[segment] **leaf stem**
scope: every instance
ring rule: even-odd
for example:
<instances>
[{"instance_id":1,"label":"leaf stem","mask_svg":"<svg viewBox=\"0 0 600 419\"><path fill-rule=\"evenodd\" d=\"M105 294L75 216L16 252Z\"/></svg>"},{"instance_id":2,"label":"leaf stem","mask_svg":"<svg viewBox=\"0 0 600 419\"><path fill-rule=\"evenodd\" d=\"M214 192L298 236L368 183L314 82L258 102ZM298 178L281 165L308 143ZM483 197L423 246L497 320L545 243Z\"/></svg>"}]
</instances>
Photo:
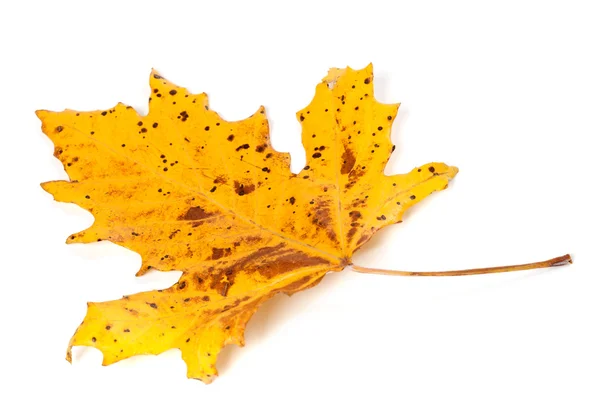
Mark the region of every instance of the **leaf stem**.
<instances>
[{"instance_id":1,"label":"leaf stem","mask_svg":"<svg viewBox=\"0 0 600 419\"><path fill-rule=\"evenodd\" d=\"M369 268L359 266L352 264L351 269L357 272L397 276L455 276L476 275L492 273L510 272L544 268L561 266L572 263L571 255L567 254L562 256L553 258L545 261L516 265L461 270L429 272L420 272L400 271L383 269Z\"/></svg>"}]
</instances>

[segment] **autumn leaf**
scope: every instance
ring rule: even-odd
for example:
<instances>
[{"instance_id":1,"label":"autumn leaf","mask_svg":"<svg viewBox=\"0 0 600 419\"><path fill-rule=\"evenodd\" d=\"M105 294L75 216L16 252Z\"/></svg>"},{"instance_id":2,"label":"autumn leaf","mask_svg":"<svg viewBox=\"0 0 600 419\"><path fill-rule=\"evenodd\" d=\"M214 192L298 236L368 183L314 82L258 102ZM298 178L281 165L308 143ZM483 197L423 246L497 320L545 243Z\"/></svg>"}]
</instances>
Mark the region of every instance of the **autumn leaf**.
<instances>
[{"instance_id":1,"label":"autumn leaf","mask_svg":"<svg viewBox=\"0 0 600 419\"><path fill-rule=\"evenodd\" d=\"M400 222L405 211L431 194L445 188L458 170L443 163L427 163L401 175L385 176L383 170L394 148L389 135L399 105L378 103L374 98L372 66L359 70L333 68L317 87L313 101L298 113L307 164L298 175L290 171L290 154L277 152L270 144L268 123L263 107L246 120L228 122L209 108L206 94L192 94L152 71L150 78L151 93L148 116L141 116L124 103L106 111L82 112L67 110L61 112L37 111L44 132L55 144L54 154L63 164L71 181L54 181L41 184L57 201L74 203L94 214L95 222L89 229L68 236L67 243L86 243L108 240L141 254L143 262L137 276L151 269L184 271L178 282L168 289L130 295L119 300L88 304L87 314L68 345L68 360L73 346L92 346L102 351L104 366L139 354L158 354L172 348L180 349L190 376L210 383L217 373L215 366L217 356L224 344L244 344L244 328L260 304L278 293L291 294L316 285L328 271L341 271L351 263L353 253L381 228Z\"/></svg>"}]
</instances>

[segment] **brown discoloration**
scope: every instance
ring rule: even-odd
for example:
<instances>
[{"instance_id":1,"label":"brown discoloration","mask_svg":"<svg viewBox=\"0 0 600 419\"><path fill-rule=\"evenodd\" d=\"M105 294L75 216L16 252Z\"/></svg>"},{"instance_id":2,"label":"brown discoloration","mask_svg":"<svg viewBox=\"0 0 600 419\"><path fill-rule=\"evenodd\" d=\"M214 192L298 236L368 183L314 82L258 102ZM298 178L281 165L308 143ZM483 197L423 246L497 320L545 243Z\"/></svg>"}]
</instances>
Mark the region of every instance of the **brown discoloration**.
<instances>
[{"instance_id":1,"label":"brown discoloration","mask_svg":"<svg viewBox=\"0 0 600 419\"><path fill-rule=\"evenodd\" d=\"M278 275L298 269L311 266L322 265L326 266L330 264L329 260L314 256L310 256L302 252L287 248L283 242L275 246L264 247L250 255L244 256L228 266L222 267L211 272L211 283L210 287L220 294L226 294L235 283L236 276L241 272L252 274L256 272L267 279L270 279Z\"/></svg>"},{"instance_id":2,"label":"brown discoloration","mask_svg":"<svg viewBox=\"0 0 600 419\"><path fill-rule=\"evenodd\" d=\"M252 193L255 189L255 185L251 184L247 184L245 185L237 181L234 181L234 189L237 195L241 196L246 195Z\"/></svg>"},{"instance_id":3,"label":"brown discoloration","mask_svg":"<svg viewBox=\"0 0 600 419\"><path fill-rule=\"evenodd\" d=\"M247 245L251 245L250 246L263 240L263 237L259 235L254 235L252 236L248 236L243 239Z\"/></svg>"},{"instance_id":4,"label":"brown discoloration","mask_svg":"<svg viewBox=\"0 0 600 419\"><path fill-rule=\"evenodd\" d=\"M312 214L313 216L311 222L320 228L324 228L329 239L334 242L338 242L338 239L333 227L334 224L331 209L331 204L329 201L325 201L321 199L317 199L314 203L314 208Z\"/></svg>"},{"instance_id":5,"label":"brown discoloration","mask_svg":"<svg viewBox=\"0 0 600 419\"><path fill-rule=\"evenodd\" d=\"M212 255L210 259L215 260L217 260L231 255L231 252L232 254L231 248L212 248Z\"/></svg>"},{"instance_id":6,"label":"brown discoloration","mask_svg":"<svg viewBox=\"0 0 600 419\"><path fill-rule=\"evenodd\" d=\"M195 206L188 209L185 214L180 215L177 220L201 220L209 217L213 215L213 213L208 212L199 206Z\"/></svg>"},{"instance_id":7,"label":"brown discoloration","mask_svg":"<svg viewBox=\"0 0 600 419\"><path fill-rule=\"evenodd\" d=\"M244 150L245 149L249 149L249 144L243 144L236 148L236 151Z\"/></svg>"},{"instance_id":8,"label":"brown discoloration","mask_svg":"<svg viewBox=\"0 0 600 419\"><path fill-rule=\"evenodd\" d=\"M351 242L352 238L353 238L357 231L357 227L356 226L351 227L350 231L349 229L346 236L347 242Z\"/></svg>"},{"instance_id":9,"label":"brown discoloration","mask_svg":"<svg viewBox=\"0 0 600 419\"><path fill-rule=\"evenodd\" d=\"M254 263L272 255L285 247L285 243L280 243L279 245L270 247L264 247L257 251L241 258L229 265L218 267L212 267L208 270L210 278L210 287L221 294L224 286L222 281L225 277L230 285L235 284L235 278L239 272L246 269Z\"/></svg>"},{"instance_id":10,"label":"brown discoloration","mask_svg":"<svg viewBox=\"0 0 600 419\"><path fill-rule=\"evenodd\" d=\"M348 191L349 190L358 182L361 177L365 175L366 166L355 166L350 172L348 176L348 183L346 183L345 187Z\"/></svg>"},{"instance_id":11,"label":"brown discoloration","mask_svg":"<svg viewBox=\"0 0 600 419\"><path fill-rule=\"evenodd\" d=\"M224 175L219 175L214 179L213 183L218 184L225 184L227 181L227 177Z\"/></svg>"},{"instance_id":12,"label":"brown discoloration","mask_svg":"<svg viewBox=\"0 0 600 419\"><path fill-rule=\"evenodd\" d=\"M228 280L222 282L222 285L219 292L223 297L226 297L229 289L230 283ZM224 306L221 312L226 311L229 309L229 306Z\"/></svg>"},{"instance_id":13,"label":"brown discoloration","mask_svg":"<svg viewBox=\"0 0 600 419\"><path fill-rule=\"evenodd\" d=\"M304 253L291 251L287 251L279 256L271 262L259 265L256 270L260 274L268 279L270 279L287 272L290 272L296 269L304 268L310 266L323 265L328 266L330 261L314 256L308 256Z\"/></svg>"},{"instance_id":14,"label":"brown discoloration","mask_svg":"<svg viewBox=\"0 0 600 419\"><path fill-rule=\"evenodd\" d=\"M354 210L349 212L349 216L353 222L361 218L362 216L362 214L358 211Z\"/></svg>"},{"instance_id":15,"label":"brown discoloration","mask_svg":"<svg viewBox=\"0 0 600 419\"><path fill-rule=\"evenodd\" d=\"M256 152L261 153L265 151L263 150L265 150L267 146L266 144L261 144L263 145L258 145L255 149Z\"/></svg>"},{"instance_id":16,"label":"brown discoloration","mask_svg":"<svg viewBox=\"0 0 600 419\"><path fill-rule=\"evenodd\" d=\"M356 157L355 156L350 148L345 148L344 152L342 155L342 163L341 174L346 174L350 173L350 172L354 166L356 161Z\"/></svg>"}]
</instances>

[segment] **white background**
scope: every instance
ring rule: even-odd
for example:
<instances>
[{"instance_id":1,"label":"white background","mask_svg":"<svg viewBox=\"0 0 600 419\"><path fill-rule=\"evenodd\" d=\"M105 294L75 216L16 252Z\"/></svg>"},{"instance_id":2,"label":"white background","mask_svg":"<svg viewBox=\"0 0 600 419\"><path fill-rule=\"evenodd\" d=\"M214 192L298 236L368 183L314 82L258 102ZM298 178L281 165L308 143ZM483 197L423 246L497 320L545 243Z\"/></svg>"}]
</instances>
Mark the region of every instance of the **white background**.
<instances>
[{"instance_id":1,"label":"white background","mask_svg":"<svg viewBox=\"0 0 600 419\"><path fill-rule=\"evenodd\" d=\"M2 269L1 274L0 417L124 418L185 417L338 418L600 418L600 276L598 272L598 143L600 139L600 15L597 1L365 1L353 6L350 1L246 2L69 2L55 0L3 2L0 8L0 100ZM122 101L146 113L150 68L196 93L207 91L212 107L228 119L244 118L265 104L276 149L291 152L295 172L305 164L295 113L311 100L315 86L331 67L374 64L376 96L382 102L403 102L392 133L397 149L385 172L399 173L430 161L443 161L461 168L451 187L412 209L403 223L381 232L353 259L363 266L409 270L445 270L531 262L572 252L574 265L542 271L455 278L415 279L366 275L348 271L328 276L320 286L292 297L280 296L264 305L248 325L246 348L229 347L219 356L220 377L211 385L185 378L185 366L176 349L157 357L139 357L101 368L101 354L93 349L76 351L73 366L64 360L67 341L83 317L87 301L101 301L144 290L168 287L177 280L178 272L133 277L140 263L140 256L110 243L66 246L65 237L92 224L92 217L74 205L58 204L38 186L42 181L67 178L34 114L34 109L103 109Z\"/></svg>"}]
</instances>

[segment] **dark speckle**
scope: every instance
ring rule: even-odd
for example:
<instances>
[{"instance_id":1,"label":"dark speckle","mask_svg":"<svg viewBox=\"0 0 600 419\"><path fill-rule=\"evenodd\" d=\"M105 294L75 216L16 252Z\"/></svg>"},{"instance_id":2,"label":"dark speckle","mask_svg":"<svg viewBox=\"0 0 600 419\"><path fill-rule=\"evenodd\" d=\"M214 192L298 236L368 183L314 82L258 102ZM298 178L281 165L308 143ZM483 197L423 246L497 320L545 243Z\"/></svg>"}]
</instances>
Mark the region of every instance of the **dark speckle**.
<instances>
[{"instance_id":1,"label":"dark speckle","mask_svg":"<svg viewBox=\"0 0 600 419\"><path fill-rule=\"evenodd\" d=\"M315 153L311 156L314 158L318 158L322 156L322 154L318 152Z\"/></svg>"},{"instance_id":2,"label":"dark speckle","mask_svg":"<svg viewBox=\"0 0 600 419\"><path fill-rule=\"evenodd\" d=\"M94 337L93 336L91 340L93 341L91 342L96 342L96 338Z\"/></svg>"},{"instance_id":3,"label":"dark speckle","mask_svg":"<svg viewBox=\"0 0 600 419\"><path fill-rule=\"evenodd\" d=\"M107 111L103 111L101 114L102 116L106 116L107 115Z\"/></svg>"},{"instance_id":4,"label":"dark speckle","mask_svg":"<svg viewBox=\"0 0 600 419\"><path fill-rule=\"evenodd\" d=\"M365 78L364 83L365 84L369 84L371 80L369 79L371 78Z\"/></svg>"},{"instance_id":5,"label":"dark speckle","mask_svg":"<svg viewBox=\"0 0 600 419\"><path fill-rule=\"evenodd\" d=\"M234 135L232 134L228 136L227 139L229 141L233 141L234 137Z\"/></svg>"},{"instance_id":6,"label":"dark speckle","mask_svg":"<svg viewBox=\"0 0 600 419\"><path fill-rule=\"evenodd\" d=\"M436 172L435 171L435 168L432 166L431 166L427 169L432 173Z\"/></svg>"},{"instance_id":7,"label":"dark speckle","mask_svg":"<svg viewBox=\"0 0 600 419\"><path fill-rule=\"evenodd\" d=\"M410 198L411 200L415 200L416 198L416 196L415 195L411 195Z\"/></svg>"},{"instance_id":8,"label":"dark speckle","mask_svg":"<svg viewBox=\"0 0 600 419\"><path fill-rule=\"evenodd\" d=\"M157 305L154 303L146 303L152 308L157 309Z\"/></svg>"},{"instance_id":9,"label":"dark speckle","mask_svg":"<svg viewBox=\"0 0 600 419\"><path fill-rule=\"evenodd\" d=\"M174 89L170 91L169 90L169 94L172 95L176 95L177 93L178 92Z\"/></svg>"},{"instance_id":10,"label":"dark speckle","mask_svg":"<svg viewBox=\"0 0 600 419\"><path fill-rule=\"evenodd\" d=\"M158 123L154 122L152 126L153 128L157 128L158 127Z\"/></svg>"},{"instance_id":11,"label":"dark speckle","mask_svg":"<svg viewBox=\"0 0 600 419\"><path fill-rule=\"evenodd\" d=\"M249 144L244 144L236 148L236 151L239 151L243 149L247 149L249 148Z\"/></svg>"}]
</instances>

